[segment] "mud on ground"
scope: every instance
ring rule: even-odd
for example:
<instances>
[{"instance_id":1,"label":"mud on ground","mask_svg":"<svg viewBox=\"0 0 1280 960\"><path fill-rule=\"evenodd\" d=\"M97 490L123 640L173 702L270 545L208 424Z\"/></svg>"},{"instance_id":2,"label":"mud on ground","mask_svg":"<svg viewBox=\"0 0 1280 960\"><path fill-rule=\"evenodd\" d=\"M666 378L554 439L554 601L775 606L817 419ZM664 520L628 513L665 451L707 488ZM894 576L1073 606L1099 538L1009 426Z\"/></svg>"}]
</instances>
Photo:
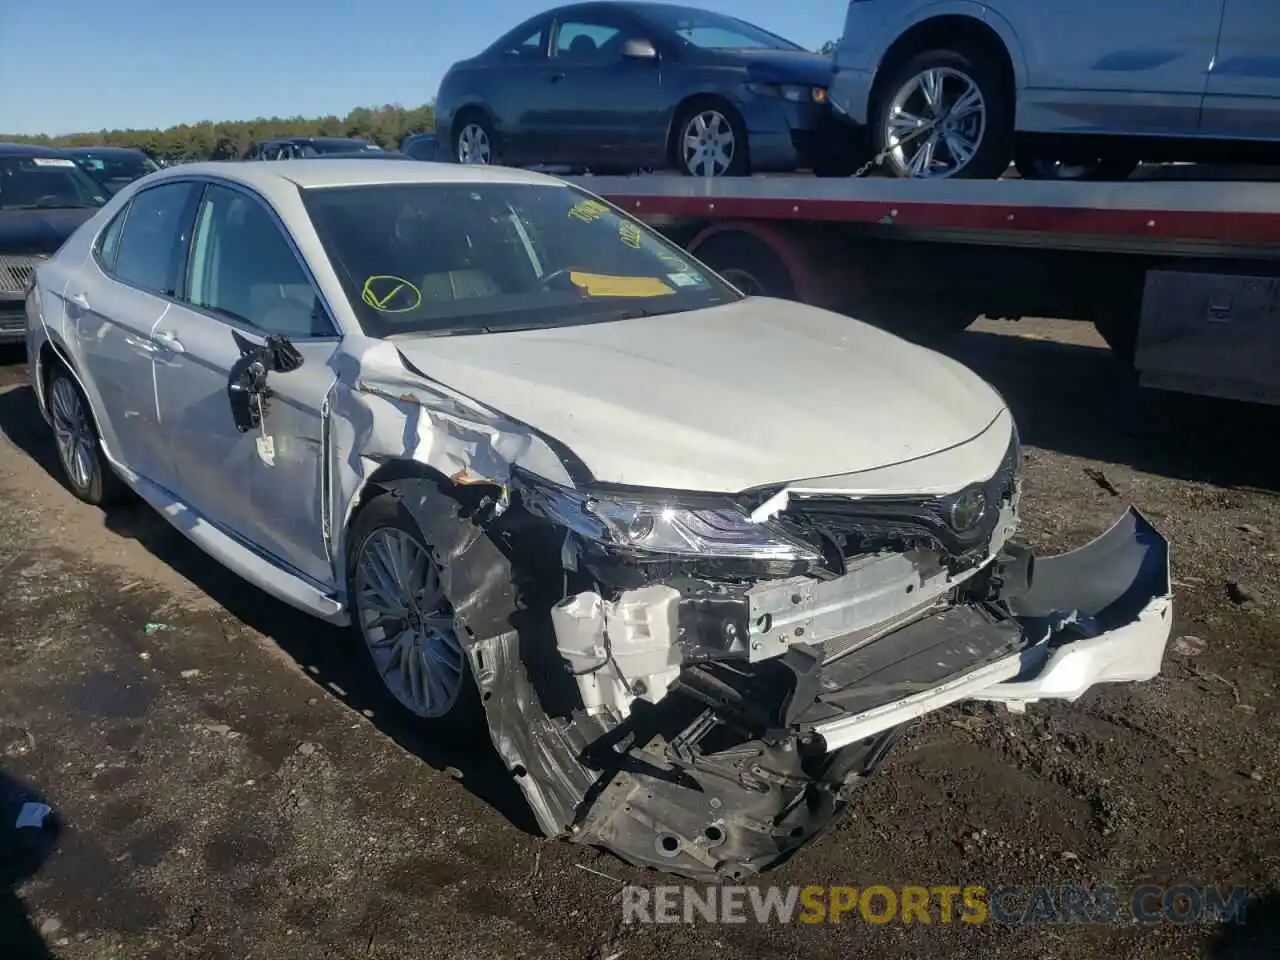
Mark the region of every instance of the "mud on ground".
<instances>
[{"instance_id":1,"label":"mud on ground","mask_svg":"<svg viewBox=\"0 0 1280 960\"><path fill-rule=\"evenodd\" d=\"M1100 532L1132 501L1173 540L1179 639L1154 682L1096 690L1077 703L1034 706L1021 718L986 706L954 708L919 725L864 791L856 815L766 879L777 884L1116 884L1244 884L1259 895L1243 926L1096 927L890 924L623 926L619 886L662 881L601 854L535 836L529 813L485 742L445 751L390 713L342 635L292 612L214 566L142 506L104 514L75 502L53 476L52 448L14 352L0 370L0 936L0 957L110 958L523 957L586 958L895 957L1139 958L1280 956L1280 739L1280 575L1280 467L1273 453L1277 411L1140 396L1086 325L980 323L949 349L996 384L1014 409L1030 452L1025 533L1041 549L1076 547ZM13 831L12 810L28 798L47 798L57 817L43 834Z\"/></svg>"}]
</instances>

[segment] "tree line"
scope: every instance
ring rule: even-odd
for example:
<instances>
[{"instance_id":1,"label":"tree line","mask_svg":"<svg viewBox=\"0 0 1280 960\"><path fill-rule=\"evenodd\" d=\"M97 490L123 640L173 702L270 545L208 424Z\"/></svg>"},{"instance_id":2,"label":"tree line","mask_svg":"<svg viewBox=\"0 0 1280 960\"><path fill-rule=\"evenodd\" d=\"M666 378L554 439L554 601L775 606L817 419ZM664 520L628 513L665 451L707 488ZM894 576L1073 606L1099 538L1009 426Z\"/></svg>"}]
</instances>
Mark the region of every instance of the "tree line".
<instances>
[{"instance_id":1,"label":"tree line","mask_svg":"<svg viewBox=\"0 0 1280 960\"><path fill-rule=\"evenodd\" d=\"M412 133L431 132L434 128L433 103L411 108L393 104L376 107L357 107L344 116L304 117L275 117L238 121L205 122L172 126L164 129L114 129L57 136L39 135L32 136L0 134L0 142L41 144L51 146L86 146L103 145L139 148L168 162L233 159L242 156L251 144L277 138L299 136L329 136L356 137L372 141L385 148L396 148L405 136Z\"/></svg>"}]
</instances>

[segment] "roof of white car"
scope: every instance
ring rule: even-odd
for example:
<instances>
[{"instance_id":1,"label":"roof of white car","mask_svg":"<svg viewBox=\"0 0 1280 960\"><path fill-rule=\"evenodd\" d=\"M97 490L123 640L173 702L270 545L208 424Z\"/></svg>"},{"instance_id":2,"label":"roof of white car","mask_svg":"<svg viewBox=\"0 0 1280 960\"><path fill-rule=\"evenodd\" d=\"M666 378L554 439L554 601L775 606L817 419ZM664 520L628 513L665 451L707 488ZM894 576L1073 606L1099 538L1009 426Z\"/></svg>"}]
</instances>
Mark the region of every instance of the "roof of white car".
<instances>
[{"instance_id":1,"label":"roof of white car","mask_svg":"<svg viewBox=\"0 0 1280 960\"><path fill-rule=\"evenodd\" d=\"M402 183L508 183L538 185L559 185L560 181L545 175L511 168L429 162L391 163L375 159L305 159L274 161L236 161L192 163L169 168L160 176L214 176L242 183L260 190L269 190L284 183L292 183L304 188L350 186Z\"/></svg>"}]
</instances>

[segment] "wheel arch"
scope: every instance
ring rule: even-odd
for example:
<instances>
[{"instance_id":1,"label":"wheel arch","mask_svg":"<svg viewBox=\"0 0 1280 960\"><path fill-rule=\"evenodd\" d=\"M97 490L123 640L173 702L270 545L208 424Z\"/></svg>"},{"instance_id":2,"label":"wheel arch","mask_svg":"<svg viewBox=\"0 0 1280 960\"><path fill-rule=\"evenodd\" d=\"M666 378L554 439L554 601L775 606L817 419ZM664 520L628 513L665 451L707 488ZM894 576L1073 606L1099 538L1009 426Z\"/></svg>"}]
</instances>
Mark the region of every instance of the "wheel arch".
<instances>
[{"instance_id":1,"label":"wheel arch","mask_svg":"<svg viewBox=\"0 0 1280 960\"><path fill-rule=\"evenodd\" d=\"M50 335L46 335L40 345L37 356L35 382L31 385L37 396L37 402L42 414L48 419L47 392L50 375L56 366L60 365L66 368L86 399L91 397L69 350ZM100 438L102 434L96 410L90 400L89 411Z\"/></svg>"},{"instance_id":2,"label":"wheel arch","mask_svg":"<svg viewBox=\"0 0 1280 960\"><path fill-rule=\"evenodd\" d=\"M868 97L868 118L872 117L883 88L897 69L915 55L930 49L954 50L959 45L979 48L995 56L1011 103L1016 104L1017 92L1025 86L1026 77L1025 59L1013 28L1003 18L978 4L965 1L932 4L919 12L913 21L905 25L881 58Z\"/></svg>"},{"instance_id":3,"label":"wheel arch","mask_svg":"<svg viewBox=\"0 0 1280 960\"><path fill-rule=\"evenodd\" d=\"M478 99L470 99L459 104L453 112L449 130L449 140L448 147L450 151L455 151L458 136L464 123L471 117L479 116L488 123L494 135L495 139L502 136L503 131L495 115L486 103Z\"/></svg>"}]
</instances>

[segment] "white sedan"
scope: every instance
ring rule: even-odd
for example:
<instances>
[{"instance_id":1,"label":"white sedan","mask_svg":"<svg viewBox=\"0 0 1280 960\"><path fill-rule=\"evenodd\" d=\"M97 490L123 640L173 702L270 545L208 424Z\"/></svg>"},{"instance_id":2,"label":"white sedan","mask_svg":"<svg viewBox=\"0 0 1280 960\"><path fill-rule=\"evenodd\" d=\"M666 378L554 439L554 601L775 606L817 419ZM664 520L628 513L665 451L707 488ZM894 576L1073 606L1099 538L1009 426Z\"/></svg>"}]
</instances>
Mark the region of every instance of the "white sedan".
<instances>
[{"instance_id":1,"label":"white sedan","mask_svg":"<svg viewBox=\"0 0 1280 960\"><path fill-rule=\"evenodd\" d=\"M1172 621L1167 542L1133 509L1089 547L1036 562L1015 537L1021 463L1017 429L999 394L960 364L857 321L791 302L746 297L677 247L599 198L549 177L506 169L351 160L184 165L129 184L38 270L26 302L30 372L72 492L94 504L132 490L219 562L286 603L353 630L399 705L440 728L482 723L547 833L609 848L630 860L694 877L738 877L776 863L829 823L911 719L966 698L1010 702L1076 698L1095 683L1149 679L1158 672Z\"/></svg>"}]
</instances>

